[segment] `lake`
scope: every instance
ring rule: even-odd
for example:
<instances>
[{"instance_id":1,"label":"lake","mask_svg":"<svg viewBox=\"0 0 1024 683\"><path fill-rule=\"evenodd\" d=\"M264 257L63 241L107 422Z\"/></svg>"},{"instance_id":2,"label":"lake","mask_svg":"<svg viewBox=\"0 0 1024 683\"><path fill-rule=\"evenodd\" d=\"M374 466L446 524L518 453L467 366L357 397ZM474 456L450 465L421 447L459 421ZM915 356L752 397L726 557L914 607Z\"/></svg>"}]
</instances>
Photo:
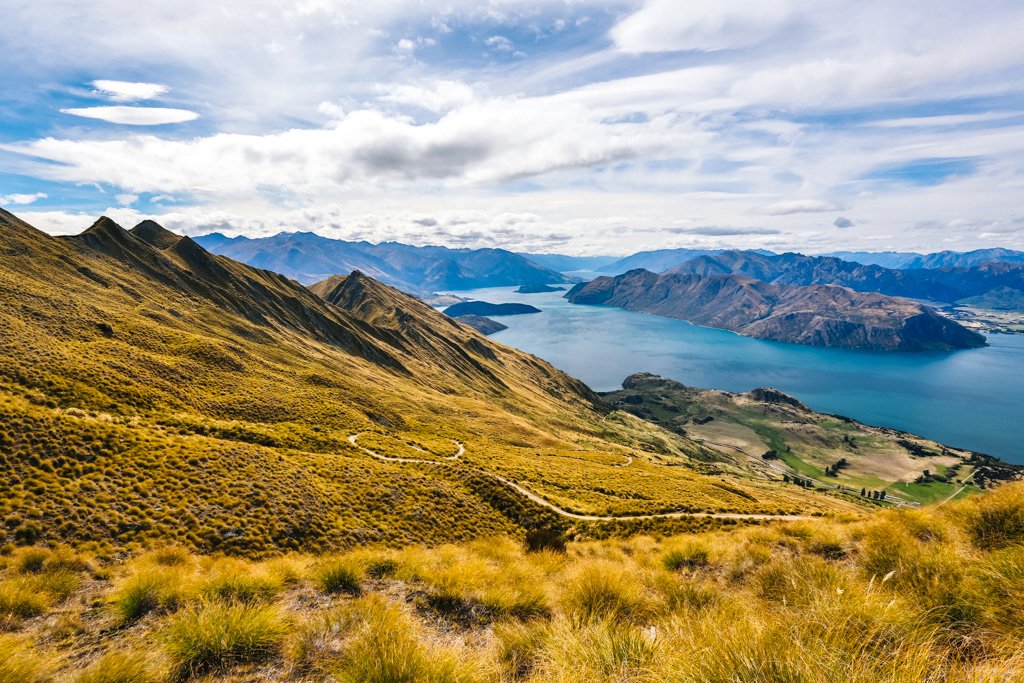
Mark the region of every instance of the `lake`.
<instances>
[{"instance_id":1,"label":"lake","mask_svg":"<svg viewBox=\"0 0 1024 683\"><path fill-rule=\"evenodd\" d=\"M453 293L493 303L524 302L542 309L542 313L497 318L510 329L492 335L492 339L538 356L601 391L619 388L624 377L645 370L694 386L740 392L763 386L773 387L797 397L817 411L841 414L868 423L909 431L947 444L987 453L1015 463L1024 463L1024 335L989 335L987 348L950 352L895 353L827 349L751 339L730 332L694 326L686 322L612 308L570 304L557 293L517 294L511 286Z\"/></svg>"}]
</instances>

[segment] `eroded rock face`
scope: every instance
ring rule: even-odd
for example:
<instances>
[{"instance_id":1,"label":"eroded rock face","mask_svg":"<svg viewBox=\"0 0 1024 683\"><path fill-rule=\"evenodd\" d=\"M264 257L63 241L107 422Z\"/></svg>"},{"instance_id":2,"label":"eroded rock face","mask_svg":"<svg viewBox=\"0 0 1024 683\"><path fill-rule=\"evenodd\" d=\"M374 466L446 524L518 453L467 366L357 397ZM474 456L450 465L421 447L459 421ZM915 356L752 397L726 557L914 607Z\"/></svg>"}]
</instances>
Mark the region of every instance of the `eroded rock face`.
<instances>
[{"instance_id":1,"label":"eroded rock face","mask_svg":"<svg viewBox=\"0 0 1024 683\"><path fill-rule=\"evenodd\" d=\"M645 270L635 270L616 277L603 277L575 286L566 296L572 303L615 306L630 310L686 320L701 325L734 331L751 337L827 347L909 351L972 348L985 345L984 337L937 314L934 310L908 300L874 293L863 293L832 285L796 286L774 284L734 274L716 275L670 272L659 275Z\"/></svg>"}]
</instances>

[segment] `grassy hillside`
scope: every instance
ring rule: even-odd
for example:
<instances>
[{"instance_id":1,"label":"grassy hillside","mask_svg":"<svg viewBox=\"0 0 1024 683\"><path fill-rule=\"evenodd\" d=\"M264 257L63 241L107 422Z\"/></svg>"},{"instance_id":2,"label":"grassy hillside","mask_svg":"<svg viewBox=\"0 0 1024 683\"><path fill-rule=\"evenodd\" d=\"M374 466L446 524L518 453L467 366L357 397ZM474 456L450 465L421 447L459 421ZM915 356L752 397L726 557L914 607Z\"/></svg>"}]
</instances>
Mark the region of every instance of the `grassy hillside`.
<instances>
[{"instance_id":1,"label":"grassy hillside","mask_svg":"<svg viewBox=\"0 0 1024 683\"><path fill-rule=\"evenodd\" d=\"M362 275L349 276L326 301L285 277L208 254L194 243L146 222L129 232L104 218L82 235L67 239L47 236L6 213L0 215L0 445L0 543L89 542L108 548L171 538L195 550L261 555L301 548L310 551L374 542L396 545L453 541L497 532L519 536L541 525L584 538L637 530L703 527L729 520L689 519L578 520L568 516L631 517L696 512L817 514L854 505L768 482L737 459L610 408L582 384L533 357L492 342L416 300ZM464 454L455 461L408 463L370 457L362 446L382 438L381 455L418 454L464 444ZM556 512L525 497L512 482L560 509Z\"/></svg>"},{"instance_id":2,"label":"grassy hillside","mask_svg":"<svg viewBox=\"0 0 1024 683\"><path fill-rule=\"evenodd\" d=\"M0 636L0 680L23 682L195 681L508 682L836 682L1015 681L1024 675L1024 484L1013 484L981 497L925 511L883 511L866 519L848 517L674 537L574 543L565 551L527 552L510 540L493 539L431 548L364 548L334 556L289 555L261 562L193 555L170 546L132 557L24 548L0 558L0 617L8 633Z\"/></svg>"},{"instance_id":3,"label":"grassy hillside","mask_svg":"<svg viewBox=\"0 0 1024 683\"><path fill-rule=\"evenodd\" d=\"M797 400L773 389L759 389L743 394L693 388L668 379L642 373L627 378L622 390L608 393L604 397L615 406L663 426L718 451L743 455L751 466L778 480L842 490L859 495L886 491L882 503L936 503L948 498L972 495L1003 480L1022 477L1024 469L987 456L955 448L892 429L869 426L841 416L816 413Z\"/></svg>"}]
</instances>

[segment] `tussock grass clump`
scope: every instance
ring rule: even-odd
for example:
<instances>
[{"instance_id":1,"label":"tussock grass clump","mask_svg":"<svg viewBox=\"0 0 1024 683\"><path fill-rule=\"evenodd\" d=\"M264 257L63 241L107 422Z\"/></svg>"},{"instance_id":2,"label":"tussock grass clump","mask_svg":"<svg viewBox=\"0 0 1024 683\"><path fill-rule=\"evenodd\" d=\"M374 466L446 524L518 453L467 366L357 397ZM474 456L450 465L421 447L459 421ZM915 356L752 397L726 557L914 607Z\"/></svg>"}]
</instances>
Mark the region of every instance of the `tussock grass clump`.
<instances>
[{"instance_id":1,"label":"tussock grass clump","mask_svg":"<svg viewBox=\"0 0 1024 683\"><path fill-rule=\"evenodd\" d=\"M13 564L16 571L21 574L38 573L42 572L51 553L46 549L35 547L25 547L20 550L15 557Z\"/></svg>"},{"instance_id":2,"label":"tussock grass clump","mask_svg":"<svg viewBox=\"0 0 1024 683\"><path fill-rule=\"evenodd\" d=\"M650 608L639 578L620 565L607 560L583 561L568 582L562 594L562 607L572 619L581 622L608 620L630 621L642 617Z\"/></svg>"},{"instance_id":3,"label":"tussock grass clump","mask_svg":"<svg viewBox=\"0 0 1024 683\"><path fill-rule=\"evenodd\" d=\"M466 547L451 546L403 553L403 564L397 575L424 585L425 603L429 609L447 620L465 625L488 623L497 619L510 618L526 619L546 615L550 609L543 567L547 553L526 555L518 545L501 539L488 539L475 542ZM526 556L537 562L526 562Z\"/></svg>"},{"instance_id":4,"label":"tussock grass clump","mask_svg":"<svg viewBox=\"0 0 1024 683\"><path fill-rule=\"evenodd\" d=\"M527 678L537 667L543 655L546 644L551 632L548 622L543 620L533 620L528 622L512 621L495 624L494 633L497 645L496 654L497 661L502 674L513 680L522 680Z\"/></svg>"},{"instance_id":5,"label":"tussock grass clump","mask_svg":"<svg viewBox=\"0 0 1024 683\"><path fill-rule=\"evenodd\" d=\"M288 626L286 619L276 607L214 601L205 601L184 609L174 616L162 635L169 656L179 674L184 677L225 669L233 665L264 661L280 652Z\"/></svg>"},{"instance_id":6,"label":"tussock grass clump","mask_svg":"<svg viewBox=\"0 0 1024 683\"><path fill-rule=\"evenodd\" d=\"M976 545L983 550L997 549L1016 544L1024 544L1024 486L1006 486L995 490L982 498L965 507L966 527Z\"/></svg>"},{"instance_id":7,"label":"tussock grass clump","mask_svg":"<svg viewBox=\"0 0 1024 683\"><path fill-rule=\"evenodd\" d=\"M314 570L314 577L321 589L326 592L332 594L345 593L357 596L361 591L361 583L363 576L363 569L355 562L345 557L336 557L321 562Z\"/></svg>"},{"instance_id":8,"label":"tussock grass clump","mask_svg":"<svg viewBox=\"0 0 1024 683\"><path fill-rule=\"evenodd\" d=\"M667 570L674 571L685 569L694 569L707 566L710 562L711 554L711 549L708 543L695 539L688 539L672 546L662 558L662 562Z\"/></svg>"},{"instance_id":9,"label":"tussock grass clump","mask_svg":"<svg viewBox=\"0 0 1024 683\"><path fill-rule=\"evenodd\" d=\"M342 683L413 683L421 681L435 683L469 683L483 678L472 668L471 663L457 657L455 652L429 643L421 637L410 618L395 606L388 604L381 596L371 595L359 599L350 609L347 620L351 638L332 670Z\"/></svg>"},{"instance_id":10,"label":"tussock grass clump","mask_svg":"<svg viewBox=\"0 0 1024 683\"><path fill-rule=\"evenodd\" d=\"M83 671L74 679L74 683L157 683L165 679L164 673L156 669L147 654L137 650L109 651Z\"/></svg>"},{"instance_id":11,"label":"tussock grass clump","mask_svg":"<svg viewBox=\"0 0 1024 683\"><path fill-rule=\"evenodd\" d=\"M46 612L49 607L49 600L45 593L39 590L38 582L29 577L17 577L0 582L0 625L6 621L9 625L18 621L38 616Z\"/></svg>"},{"instance_id":12,"label":"tussock grass clump","mask_svg":"<svg viewBox=\"0 0 1024 683\"><path fill-rule=\"evenodd\" d=\"M251 603L269 601L283 589L283 581L262 568L249 566L245 563L236 561L221 561L212 568L210 576L202 580L199 589L200 595L210 598Z\"/></svg>"},{"instance_id":13,"label":"tussock grass clump","mask_svg":"<svg viewBox=\"0 0 1024 683\"><path fill-rule=\"evenodd\" d=\"M187 593L186 579L182 572L162 567L143 567L126 579L113 595L112 605L121 622L125 624L136 621L154 610L172 611L181 605Z\"/></svg>"},{"instance_id":14,"label":"tussock grass clump","mask_svg":"<svg viewBox=\"0 0 1024 683\"><path fill-rule=\"evenodd\" d=\"M7 683L48 683L53 680L52 676L53 662L45 657L43 653L31 649L24 639L17 636L0 634L0 681Z\"/></svg>"},{"instance_id":15,"label":"tussock grass clump","mask_svg":"<svg viewBox=\"0 0 1024 683\"><path fill-rule=\"evenodd\" d=\"M179 546L167 546L155 550L147 556L149 560L158 565L168 567L173 567L184 566L192 562L192 555L185 549Z\"/></svg>"},{"instance_id":16,"label":"tussock grass clump","mask_svg":"<svg viewBox=\"0 0 1024 683\"><path fill-rule=\"evenodd\" d=\"M582 681L637 681L649 679L660 652L656 631L609 620L603 620L577 627L562 621L556 625L550 639L551 646L540 666L543 673L542 679Z\"/></svg>"}]
</instances>

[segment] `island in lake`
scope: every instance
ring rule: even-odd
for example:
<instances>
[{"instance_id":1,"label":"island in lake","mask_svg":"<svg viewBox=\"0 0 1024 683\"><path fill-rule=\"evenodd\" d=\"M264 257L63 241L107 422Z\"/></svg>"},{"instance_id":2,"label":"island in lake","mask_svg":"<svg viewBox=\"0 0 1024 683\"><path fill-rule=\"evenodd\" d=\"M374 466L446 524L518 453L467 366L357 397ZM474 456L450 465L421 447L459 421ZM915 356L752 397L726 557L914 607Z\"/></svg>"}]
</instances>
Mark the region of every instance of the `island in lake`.
<instances>
[{"instance_id":1,"label":"island in lake","mask_svg":"<svg viewBox=\"0 0 1024 683\"><path fill-rule=\"evenodd\" d=\"M485 317L529 314L542 312L537 308L526 304L512 303L505 303L497 304L480 301L470 301L456 304L445 309L444 313L451 317L459 317L469 315L481 316Z\"/></svg>"},{"instance_id":2,"label":"island in lake","mask_svg":"<svg viewBox=\"0 0 1024 683\"><path fill-rule=\"evenodd\" d=\"M522 284L516 291L516 293L523 294L548 293L561 291L565 291L565 287L560 287L543 284Z\"/></svg>"}]
</instances>

